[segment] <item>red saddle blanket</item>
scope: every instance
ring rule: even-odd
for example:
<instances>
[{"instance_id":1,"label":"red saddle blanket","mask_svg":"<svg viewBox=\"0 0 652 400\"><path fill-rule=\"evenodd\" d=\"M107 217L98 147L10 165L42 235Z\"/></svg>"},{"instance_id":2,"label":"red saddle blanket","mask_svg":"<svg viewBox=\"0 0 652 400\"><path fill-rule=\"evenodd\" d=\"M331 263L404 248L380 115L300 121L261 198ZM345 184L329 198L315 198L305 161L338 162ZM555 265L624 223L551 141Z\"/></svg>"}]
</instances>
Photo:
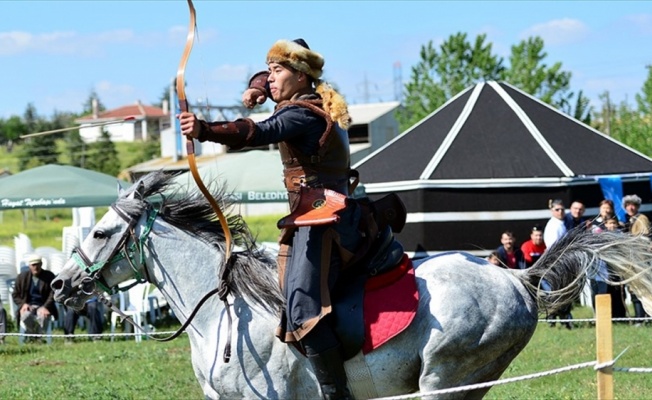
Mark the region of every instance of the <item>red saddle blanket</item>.
<instances>
[{"instance_id":1,"label":"red saddle blanket","mask_svg":"<svg viewBox=\"0 0 652 400\"><path fill-rule=\"evenodd\" d=\"M365 285L365 292L363 304L365 339L362 350L366 354L379 347L407 328L414 318L417 310L419 297L416 284L415 273L411 259L404 254L399 266L383 274L368 279Z\"/></svg>"}]
</instances>

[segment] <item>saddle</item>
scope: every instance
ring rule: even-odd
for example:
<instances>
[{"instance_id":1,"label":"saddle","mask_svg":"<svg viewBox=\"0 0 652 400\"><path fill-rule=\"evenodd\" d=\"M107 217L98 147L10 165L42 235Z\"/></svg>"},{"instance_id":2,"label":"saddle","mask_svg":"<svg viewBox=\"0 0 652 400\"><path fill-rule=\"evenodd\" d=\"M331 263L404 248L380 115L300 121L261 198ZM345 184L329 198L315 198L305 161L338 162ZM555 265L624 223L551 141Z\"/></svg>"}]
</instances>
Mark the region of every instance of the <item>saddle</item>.
<instances>
[{"instance_id":1,"label":"saddle","mask_svg":"<svg viewBox=\"0 0 652 400\"><path fill-rule=\"evenodd\" d=\"M372 248L376 251L364 258L368 263L367 272L351 277L344 273L332 294L334 330L342 345L344 360L350 359L361 350L365 354L377 348L407 328L415 316L418 305L418 295L414 270L411 260L404 252L402 246L394 237L391 227L387 226Z\"/></svg>"}]
</instances>

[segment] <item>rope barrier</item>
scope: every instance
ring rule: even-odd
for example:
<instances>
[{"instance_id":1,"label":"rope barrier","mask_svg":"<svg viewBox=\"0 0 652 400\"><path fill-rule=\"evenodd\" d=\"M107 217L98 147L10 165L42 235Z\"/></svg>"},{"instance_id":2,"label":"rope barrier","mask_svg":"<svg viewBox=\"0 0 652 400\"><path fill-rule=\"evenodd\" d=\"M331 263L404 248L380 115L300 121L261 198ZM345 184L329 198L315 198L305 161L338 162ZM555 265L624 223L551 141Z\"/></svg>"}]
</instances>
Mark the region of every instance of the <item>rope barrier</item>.
<instances>
[{"instance_id":1,"label":"rope barrier","mask_svg":"<svg viewBox=\"0 0 652 400\"><path fill-rule=\"evenodd\" d=\"M594 366L598 363L595 360L556 369L517 377L509 378L477 384L437 390L423 393L415 393L406 395L378 398L374 400L397 400L414 398L415 396L422 397L468 391L494 386L521 381L543 377Z\"/></svg>"},{"instance_id":2,"label":"rope barrier","mask_svg":"<svg viewBox=\"0 0 652 400\"><path fill-rule=\"evenodd\" d=\"M557 323L578 322L596 322L596 318L572 318L570 319L539 319L537 323ZM637 318L631 317L633 318L611 318L612 322L652 322L652 317L641 317Z\"/></svg>"},{"instance_id":3,"label":"rope barrier","mask_svg":"<svg viewBox=\"0 0 652 400\"><path fill-rule=\"evenodd\" d=\"M120 337L141 336L145 336L145 332L139 333L113 333L91 334L46 334L24 333L4 333L0 336L9 336L24 337L43 338L51 337L54 338L80 338L111 337ZM146 334L153 336L160 335L169 335L174 333L177 331L147 331ZM187 332L183 332L184 334Z\"/></svg>"}]
</instances>

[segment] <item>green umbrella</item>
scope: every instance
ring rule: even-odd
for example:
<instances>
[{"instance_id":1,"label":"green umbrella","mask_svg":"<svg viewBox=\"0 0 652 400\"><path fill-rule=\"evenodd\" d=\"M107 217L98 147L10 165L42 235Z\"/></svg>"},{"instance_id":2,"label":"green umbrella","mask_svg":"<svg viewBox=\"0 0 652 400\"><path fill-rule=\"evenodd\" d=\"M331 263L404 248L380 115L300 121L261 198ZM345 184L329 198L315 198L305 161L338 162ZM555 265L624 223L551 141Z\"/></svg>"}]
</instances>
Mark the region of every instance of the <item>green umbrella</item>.
<instances>
[{"instance_id":1,"label":"green umbrella","mask_svg":"<svg viewBox=\"0 0 652 400\"><path fill-rule=\"evenodd\" d=\"M115 177L94 171L71 166L51 164L34 168L0 179L0 210L34 208L61 208L107 206L114 202L118 196L118 182L125 188L131 184L119 180Z\"/></svg>"},{"instance_id":2,"label":"green umbrella","mask_svg":"<svg viewBox=\"0 0 652 400\"><path fill-rule=\"evenodd\" d=\"M224 159L200 168L199 173L205 183L216 183L221 186L226 186L228 192L232 192L238 203L254 203L287 202L287 192L283 183L283 168L278 151L270 151L252 150L243 153L231 154ZM175 178L176 183L186 188L194 188L195 183L189 171Z\"/></svg>"}]
</instances>

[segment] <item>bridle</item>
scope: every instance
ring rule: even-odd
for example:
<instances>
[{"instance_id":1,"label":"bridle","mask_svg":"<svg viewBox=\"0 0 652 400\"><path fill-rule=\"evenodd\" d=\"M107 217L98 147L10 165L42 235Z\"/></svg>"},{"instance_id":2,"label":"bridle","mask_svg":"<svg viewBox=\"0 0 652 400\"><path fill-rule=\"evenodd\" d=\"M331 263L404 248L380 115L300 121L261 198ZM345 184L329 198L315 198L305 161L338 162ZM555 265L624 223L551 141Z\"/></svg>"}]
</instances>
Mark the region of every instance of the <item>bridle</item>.
<instances>
[{"instance_id":1,"label":"bridle","mask_svg":"<svg viewBox=\"0 0 652 400\"><path fill-rule=\"evenodd\" d=\"M110 208L128 224L127 228L121 236L118 242L109 255L106 260L93 262L87 254L79 247L74 248L71 257L80 268L89 275L90 279L98 285L103 291L113 294L121 291L125 291L138 284L151 282L147 269L144 264L144 244L151 230L155 220L158 215L158 211L152 208L149 204L146 210L148 216L145 228L142 231L140 237L136 237L135 228L139 218L130 217L113 203ZM125 287L119 287L109 288L100 272L107 266L123 260L127 260L135 275L135 282ZM139 266L143 269L145 277L141 275ZM82 289L83 294L93 294L86 292ZM134 258L138 253L139 259ZM129 243L131 237L131 246Z\"/></svg>"},{"instance_id":2,"label":"bridle","mask_svg":"<svg viewBox=\"0 0 652 400\"><path fill-rule=\"evenodd\" d=\"M204 303L215 294L225 303L228 320L228 334L223 357L225 362L229 362L231 355L231 339L232 320L227 297L230 292L226 279L235 259L233 252L226 262L217 287L204 295L179 329L170 336L163 338L153 337L117 307L105 296L104 291L113 294L127 290L139 283L152 283L145 262L145 243L159 214L148 202L144 211L147 215L146 225L137 237L135 227L141 217L131 217L124 212L115 204L110 205L112 210L127 223L127 227L106 259L93 261L80 247L74 248L71 257L75 262L88 276L82 279L80 290L84 295L95 296L104 304L146 335L151 339L162 342L170 341L181 335L190 324ZM111 265L126 259L135 275L135 283L122 287L117 286L109 287L102 275L102 271ZM144 278L140 271L141 267L144 272ZM98 285L101 290L97 289Z\"/></svg>"}]
</instances>

